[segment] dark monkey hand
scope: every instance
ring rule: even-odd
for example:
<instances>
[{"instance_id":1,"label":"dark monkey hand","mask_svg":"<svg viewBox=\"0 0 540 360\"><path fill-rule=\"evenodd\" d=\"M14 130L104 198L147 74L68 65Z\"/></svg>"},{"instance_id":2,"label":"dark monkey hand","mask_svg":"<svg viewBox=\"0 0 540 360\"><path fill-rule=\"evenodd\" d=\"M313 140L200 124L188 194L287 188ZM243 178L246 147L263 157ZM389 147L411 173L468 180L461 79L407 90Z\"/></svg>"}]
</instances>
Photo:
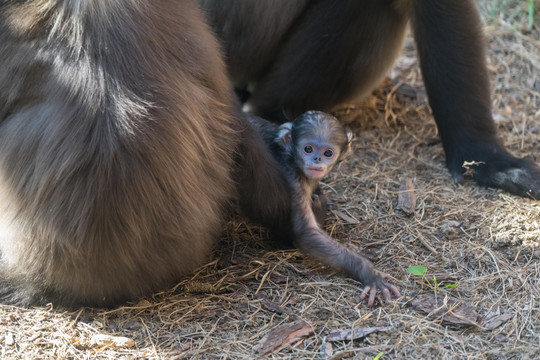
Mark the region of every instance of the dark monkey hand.
<instances>
[{"instance_id":1,"label":"dark monkey hand","mask_svg":"<svg viewBox=\"0 0 540 360\"><path fill-rule=\"evenodd\" d=\"M379 273L375 271L374 272L370 282L364 282L364 288L360 296L360 300L363 301L369 294L368 301L368 306L371 307L374 305L377 290L381 291L385 304L391 301L392 294L397 298L401 298L401 294L397 288L386 280L389 279L389 275Z\"/></svg>"}]
</instances>

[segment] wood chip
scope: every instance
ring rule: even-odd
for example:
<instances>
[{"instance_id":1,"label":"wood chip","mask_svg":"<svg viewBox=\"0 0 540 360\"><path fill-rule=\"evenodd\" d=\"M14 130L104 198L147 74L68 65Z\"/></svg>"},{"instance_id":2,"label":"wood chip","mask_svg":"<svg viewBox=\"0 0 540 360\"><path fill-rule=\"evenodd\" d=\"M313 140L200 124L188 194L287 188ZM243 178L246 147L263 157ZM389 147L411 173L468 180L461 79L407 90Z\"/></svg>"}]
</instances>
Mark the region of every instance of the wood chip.
<instances>
[{"instance_id":1,"label":"wood chip","mask_svg":"<svg viewBox=\"0 0 540 360\"><path fill-rule=\"evenodd\" d=\"M132 339L126 337L106 335L107 334L97 334L92 336L89 342L91 345L98 346L105 346L113 348L130 348L135 346L135 341Z\"/></svg>"},{"instance_id":2,"label":"wood chip","mask_svg":"<svg viewBox=\"0 0 540 360\"><path fill-rule=\"evenodd\" d=\"M513 318L513 314L503 314L501 315L492 317L484 324L484 328L489 331L494 330L494 329L499 327L505 323L509 320Z\"/></svg>"},{"instance_id":3,"label":"wood chip","mask_svg":"<svg viewBox=\"0 0 540 360\"><path fill-rule=\"evenodd\" d=\"M425 313L431 317L441 319L446 322L457 325L478 325L477 322L478 315L474 306L467 304L460 300L448 295L444 296L436 296L433 294L424 294L418 296L413 300L412 305L415 309Z\"/></svg>"},{"instance_id":4,"label":"wood chip","mask_svg":"<svg viewBox=\"0 0 540 360\"><path fill-rule=\"evenodd\" d=\"M326 337L326 341L335 341L354 340L366 337L368 335L375 332L386 332L393 331L393 328L389 327L367 327L369 328L346 329L342 329L333 331Z\"/></svg>"},{"instance_id":5,"label":"wood chip","mask_svg":"<svg viewBox=\"0 0 540 360\"><path fill-rule=\"evenodd\" d=\"M398 197L398 208L402 210L406 215L410 216L414 214L416 206L416 195L414 190L414 186L413 182L411 178L401 178L400 181L400 187Z\"/></svg>"},{"instance_id":6,"label":"wood chip","mask_svg":"<svg viewBox=\"0 0 540 360\"><path fill-rule=\"evenodd\" d=\"M255 347L254 345L254 350L260 355L266 355L280 350L297 341L306 336L308 336L314 333L314 326L305 320L298 320L291 323L283 324L276 327L263 337Z\"/></svg>"}]
</instances>

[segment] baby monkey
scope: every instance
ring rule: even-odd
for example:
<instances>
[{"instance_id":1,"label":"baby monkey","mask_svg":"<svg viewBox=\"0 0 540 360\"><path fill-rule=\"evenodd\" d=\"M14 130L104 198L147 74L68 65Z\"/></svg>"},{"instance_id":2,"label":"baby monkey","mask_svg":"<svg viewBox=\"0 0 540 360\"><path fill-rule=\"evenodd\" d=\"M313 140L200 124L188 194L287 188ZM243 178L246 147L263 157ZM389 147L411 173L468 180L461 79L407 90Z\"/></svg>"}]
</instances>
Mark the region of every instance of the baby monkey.
<instances>
[{"instance_id":1,"label":"baby monkey","mask_svg":"<svg viewBox=\"0 0 540 360\"><path fill-rule=\"evenodd\" d=\"M279 159L281 163L288 162L291 172L290 176L294 173L296 179L305 189L306 195L310 195L312 202L312 209L319 225L323 226L327 201L319 184L320 180L328 174L345 156L349 152L352 139L352 132L345 129L337 119L329 114L317 111L309 111L297 117L293 122L288 122L281 125L274 142L279 145L278 152L274 151L274 155Z\"/></svg>"},{"instance_id":2,"label":"baby monkey","mask_svg":"<svg viewBox=\"0 0 540 360\"><path fill-rule=\"evenodd\" d=\"M377 288L381 291L385 302L390 301L392 293L396 298L401 296L399 290L387 281L388 275L380 274L369 260L345 247L332 238L319 226L324 220L324 198L318 182L332 170L335 165L349 152L353 133L346 130L334 116L320 111L308 111L291 122L279 126L256 116L249 115L250 122L260 133L269 147L275 159L279 162L289 182L292 201L292 207L290 211L292 234L286 229L270 229L277 236L292 237L293 244L303 252L313 256L335 269L343 271L353 278L362 282L365 287L359 299L364 300L369 293L368 306L374 305Z\"/></svg>"}]
</instances>

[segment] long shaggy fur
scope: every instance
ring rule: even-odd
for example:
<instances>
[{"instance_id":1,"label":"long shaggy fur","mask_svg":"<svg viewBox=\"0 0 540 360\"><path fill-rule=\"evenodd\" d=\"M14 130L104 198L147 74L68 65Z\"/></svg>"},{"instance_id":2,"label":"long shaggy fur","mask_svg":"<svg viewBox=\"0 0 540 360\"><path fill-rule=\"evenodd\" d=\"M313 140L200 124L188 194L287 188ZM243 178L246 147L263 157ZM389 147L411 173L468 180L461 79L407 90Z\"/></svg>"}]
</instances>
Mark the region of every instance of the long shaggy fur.
<instances>
[{"instance_id":1,"label":"long shaggy fur","mask_svg":"<svg viewBox=\"0 0 540 360\"><path fill-rule=\"evenodd\" d=\"M145 294L168 285L203 263L218 235L224 218L223 211L233 191L231 172L236 142L232 128L236 126L230 90L216 42L207 27L199 10L191 1L165 0L142 1L136 0L115 1L33 0L29 1L3 1L0 6L0 191L0 249L2 257L0 300L21 303L55 301L66 304L106 305Z\"/></svg>"}]
</instances>

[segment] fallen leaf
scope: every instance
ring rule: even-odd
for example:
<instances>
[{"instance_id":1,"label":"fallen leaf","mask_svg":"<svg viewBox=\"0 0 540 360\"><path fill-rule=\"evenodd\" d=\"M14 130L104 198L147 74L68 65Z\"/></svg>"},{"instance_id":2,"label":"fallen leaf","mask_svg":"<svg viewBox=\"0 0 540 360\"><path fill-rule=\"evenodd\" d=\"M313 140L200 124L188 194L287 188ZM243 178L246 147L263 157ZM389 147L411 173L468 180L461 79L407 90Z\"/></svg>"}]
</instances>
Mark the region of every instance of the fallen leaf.
<instances>
[{"instance_id":1,"label":"fallen leaf","mask_svg":"<svg viewBox=\"0 0 540 360\"><path fill-rule=\"evenodd\" d=\"M412 305L415 309L423 312L434 318L439 318L446 322L458 325L477 325L477 321L478 315L474 306L467 304L460 300L448 295L444 296L436 296L433 294L424 294L418 296L413 300Z\"/></svg>"},{"instance_id":2,"label":"fallen leaf","mask_svg":"<svg viewBox=\"0 0 540 360\"><path fill-rule=\"evenodd\" d=\"M513 314L503 314L501 315L492 317L484 324L484 328L489 331L493 330L507 322L509 320L513 318Z\"/></svg>"},{"instance_id":3,"label":"fallen leaf","mask_svg":"<svg viewBox=\"0 0 540 360\"><path fill-rule=\"evenodd\" d=\"M393 328L389 327L367 327L369 328L346 329L342 329L333 331L326 337L326 341L336 341L353 340L365 337L370 334L376 332L384 332L393 331Z\"/></svg>"},{"instance_id":4,"label":"fallen leaf","mask_svg":"<svg viewBox=\"0 0 540 360\"><path fill-rule=\"evenodd\" d=\"M291 323L283 324L276 327L263 337L255 347L254 345L254 350L260 355L266 355L280 350L304 337L314 333L314 326L305 320L298 320Z\"/></svg>"},{"instance_id":5,"label":"fallen leaf","mask_svg":"<svg viewBox=\"0 0 540 360\"><path fill-rule=\"evenodd\" d=\"M400 187L398 197L398 208L402 210L406 215L410 216L414 214L416 206L416 194L415 194L413 182L411 178L404 178L400 180Z\"/></svg>"}]
</instances>

